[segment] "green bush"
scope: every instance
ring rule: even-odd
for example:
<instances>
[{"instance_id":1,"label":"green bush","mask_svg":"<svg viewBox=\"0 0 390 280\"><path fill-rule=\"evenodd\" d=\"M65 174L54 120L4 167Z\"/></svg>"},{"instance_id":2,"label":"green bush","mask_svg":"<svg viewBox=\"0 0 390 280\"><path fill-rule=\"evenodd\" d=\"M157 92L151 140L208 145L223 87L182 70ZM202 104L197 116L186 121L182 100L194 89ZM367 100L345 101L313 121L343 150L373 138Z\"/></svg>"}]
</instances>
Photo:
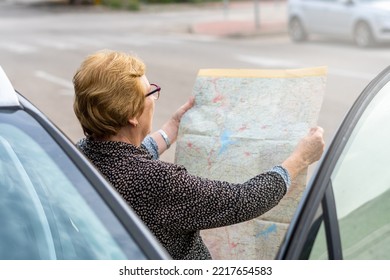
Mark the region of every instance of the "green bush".
<instances>
[{"instance_id":1,"label":"green bush","mask_svg":"<svg viewBox=\"0 0 390 280\"><path fill-rule=\"evenodd\" d=\"M212 2L221 1L219 0L184 0L144 0L144 2L142 3L149 4L159 4L176 3L197 3Z\"/></svg>"},{"instance_id":2,"label":"green bush","mask_svg":"<svg viewBox=\"0 0 390 280\"><path fill-rule=\"evenodd\" d=\"M126 9L135 11L140 9L140 1L138 0L104 0L100 3L102 3L102 5L115 9Z\"/></svg>"},{"instance_id":3,"label":"green bush","mask_svg":"<svg viewBox=\"0 0 390 280\"><path fill-rule=\"evenodd\" d=\"M140 10L141 6L141 4L145 5L152 4L175 4L173 3L182 4L200 4L210 2L218 2L223 0L94 0L97 1L101 1L101 4L108 7L115 9L126 9L136 11L136 10Z\"/></svg>"}]
</instances>

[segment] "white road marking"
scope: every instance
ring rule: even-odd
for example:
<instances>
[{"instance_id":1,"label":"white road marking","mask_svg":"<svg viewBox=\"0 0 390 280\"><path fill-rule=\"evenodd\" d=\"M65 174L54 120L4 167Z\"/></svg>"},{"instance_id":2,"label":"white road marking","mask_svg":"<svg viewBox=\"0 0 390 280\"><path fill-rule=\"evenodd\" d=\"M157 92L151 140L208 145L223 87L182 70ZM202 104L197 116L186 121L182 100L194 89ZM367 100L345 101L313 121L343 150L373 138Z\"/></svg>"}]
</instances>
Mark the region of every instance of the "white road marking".
<instances>
[{"instance_id":1,"label":"white road marking","mask_svg":"<svg viewBox=\"0 0 390 280\"><path fill-rule=\"evenodd\" d=\"M263 67L271 67L296 68L300 68L299 63L292 61L288 61L286 60L269 58L253 56L245 55L238 55L237 58L239 61L246 62Z\"/></svg>"},{"instance_id":2,"label":"white road marking","mask_svg":"<svg viewBox=\"0 0 390 280\"><path fill-rule=\"evenodd\" d=\"M328 74L333 75L340 76L357 79L372 80L378 73L371 74L369 73L359 72L338 68L333 67L325 65L314 65L310 66L304 65L295 61L291 61L280 59L275 59L263 57L243 55L238 55L236 58L240 61L249 63L260 66L265 68L269 67L276 68L301 68L319 66L328 66Z\"/></svg>"},{"instance_id":3,"label":"white road marking","mask_svg":"<svg viewBox=\"0 0 390 280\"><path fill-rule=\"evenodd\" d=\"M61 86L67 89L71 89L73 90L73 84L69 81L65 79L61 78L45 72L43 71L38 70L36 71L35 72L35 76L39 77L40 78L53 83ZM72 92L73 95L73 91Z\"/></svg>"},{"instance_id":4,"label":"white road marking","mask_svg":"<svg viewBox=\"0 0 390 280\"><path fill-rule=\"evenodd\" d=\"M5 49L5 50L19 54L27 54L36 52L38 50L34 47L26 44L24 44L8 41L4 42L1 42L0 45L0 49Z\"/></svg>"},{"instance_id":5,"label":"white road marking","mask_svg":"<svg viewBox=\"0 0 390 280\"><path fill-rule=\"evenodd\" d=\"M78 47L74 44L66 42L56 41L40 39L37 43L39 45L45 47L53 48L59 50L76 50Z\"/></svg>"},{"instance_id":6,"label":"white road marking","mask_svg":"<svg viewBox=\"0 0 390 280\"><path fill-rule=\"evenodd\" d=\"M329 74L346 77L358 79L362 79L371 80L379 73L372 74L360 72L356 72L354 71L336 68L328 67Z\"/></svg>"}]
</instances>

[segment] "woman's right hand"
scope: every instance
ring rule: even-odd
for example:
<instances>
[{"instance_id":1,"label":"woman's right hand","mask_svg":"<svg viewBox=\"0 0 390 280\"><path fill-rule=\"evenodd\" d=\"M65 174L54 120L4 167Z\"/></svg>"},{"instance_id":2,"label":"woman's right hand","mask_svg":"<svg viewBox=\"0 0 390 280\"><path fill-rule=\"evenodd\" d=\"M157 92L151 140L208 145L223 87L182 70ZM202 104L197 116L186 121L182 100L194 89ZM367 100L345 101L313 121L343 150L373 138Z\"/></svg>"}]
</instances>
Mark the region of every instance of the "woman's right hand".
<instances>
[{"instance_id":1,"label":"woman's right hand","mask_svg":"<svg viewBox=\"0 0 390 280\"><path fill-rule=\"evenodd\" d=\"M300 141L293 152L282 164L283 167L287 169L290 175L291 179L294 179L299 173L305 169L311 164L319 160L324 152L325 145L323 137L323 128L319 127L311 128L307 135L303 138Z\"/></svg>"}]
</instances>

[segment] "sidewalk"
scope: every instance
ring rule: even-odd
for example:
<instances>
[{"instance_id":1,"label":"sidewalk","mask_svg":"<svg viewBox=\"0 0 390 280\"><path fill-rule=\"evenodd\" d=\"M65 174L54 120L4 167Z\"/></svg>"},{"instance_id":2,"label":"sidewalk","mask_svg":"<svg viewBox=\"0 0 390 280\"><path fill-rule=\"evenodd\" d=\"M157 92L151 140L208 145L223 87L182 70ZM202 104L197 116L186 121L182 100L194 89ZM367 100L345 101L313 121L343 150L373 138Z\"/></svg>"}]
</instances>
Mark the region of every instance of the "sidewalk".
<instances>
[{"instance_id":1,"label":"sidewalk","mask_svg":"<svg viewBox=\"0 0 390 280\"><path fill-rule=\"evenodd\" d=\"M262 36L260 35L277 35L287 33L287 9L286 0L257 0L257 7L255 1L232 1L225 5L223 3L219 3L221 12L221 15L214 20L203 21L193 24L190 29L190 33L209 35L223 37Z\"/></svg>"},{"instance_id":2,"label":"sidewalk","mask_svg":"<svg viewBox=\"0 0 390 280\"><path fill-rule=\"evenodd\" d=\"M175 17L175 13L181 13L188 16L185 31L194 34L222 37L262 36L265 35L269 36L283 34L287 34L287 0L221 0L218 2L210 2L195 4L187 3L173 4L142 4L140 12L144 12L161 13L165 12L172 13L171 17ZM9 4L13 3L24 4L33 4L44 3L49 4L62 3L62 7L72 8L72 6L68 6L68 0L0 0L0 4ZM99 8L100 4L94 7L90 5L85 5L83 9ZM83 6L73 6L73 8L80 8ZM109 9L106 6L101 8Z\"/></svg>"}]
</instances>

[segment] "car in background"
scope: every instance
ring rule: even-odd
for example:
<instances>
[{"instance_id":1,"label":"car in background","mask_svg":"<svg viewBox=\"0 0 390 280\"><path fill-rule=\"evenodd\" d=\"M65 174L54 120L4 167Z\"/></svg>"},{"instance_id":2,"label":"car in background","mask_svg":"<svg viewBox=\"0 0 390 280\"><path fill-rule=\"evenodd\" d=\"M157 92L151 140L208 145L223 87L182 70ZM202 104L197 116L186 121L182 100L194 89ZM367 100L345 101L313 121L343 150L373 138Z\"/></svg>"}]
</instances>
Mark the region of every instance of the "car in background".
<instances>
[{"instance_id":1,"label":"car in background","mask_svg":"<svg viewBox=\"0 0 390 280\"><path fill-rule=\"evenodd\" d=\"M354 41L358 47L370 47L379 43L390 42L390 1L386 0L288 0L288 23L289 35L292 40L296 42L301 42L307 40L312 35L323 35L337 38L345 38Z\"/></svg>"},{"instance_id":2,"label":"car in background","mask_svg":"<svg viewBox=\"0 0 390 280\"><path fill-rule=\"evenodd\" d=\"M331 259L390 260L390 174L389 170L390 150L390 66L373 80L363 91L349 111L319 163L315 172L308 184L302 199L278 252L276 259Z\"/></svg>"},{"instance_id":3,"label":"car in background","mask_svg":"<svg viewBox=\"0 0 390 280\"><path fill-rule=\"evenodd\" d=\"M29 260L38 259L49 260L66 259L101 260L122 259L170 259L170 257L138 217L113 188L77 149L73 143L35 107L19 93L15 91L5 73L0 66L0 237L0 259L13 260Z\"/></svg>"}]
</instances>

